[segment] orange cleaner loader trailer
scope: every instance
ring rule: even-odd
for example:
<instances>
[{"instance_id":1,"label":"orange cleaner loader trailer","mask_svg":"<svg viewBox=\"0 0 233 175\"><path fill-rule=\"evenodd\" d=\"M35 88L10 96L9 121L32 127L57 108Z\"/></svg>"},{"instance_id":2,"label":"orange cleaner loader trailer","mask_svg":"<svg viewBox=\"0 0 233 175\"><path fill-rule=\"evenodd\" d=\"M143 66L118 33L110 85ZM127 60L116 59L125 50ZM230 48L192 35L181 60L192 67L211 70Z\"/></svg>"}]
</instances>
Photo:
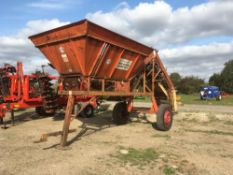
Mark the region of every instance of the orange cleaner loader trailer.
<instances>
[{"instance_id":1,"label":"orange cleaner loader trailer","mask_svg":"<svg viewBox=\"0 0 233 175\"><path fill-rule=\"evenodd\" d=\"M104 28L87 20L84 20L64 26L29 37L34 44L45 56L59 73L62 80L64 89L59 93L62 95L69 95L64 122L61 141L61 146L66 146L74 103L74 96L92 96L91 100L98 98L111 97L119 101L115 106L112 115L114 124L125 124L129 118L129 112L136 110L141 112L143 109L133 108L133 98L140 96L149 97L151 101L151 108L143 112L156 113L157 122L153 125L160 130L167 131L172 127L173 115L177 110L176 99L176 92L174 86L165 69L158 54L158 51L135 41Z\"/></svg>"}]
</instances>

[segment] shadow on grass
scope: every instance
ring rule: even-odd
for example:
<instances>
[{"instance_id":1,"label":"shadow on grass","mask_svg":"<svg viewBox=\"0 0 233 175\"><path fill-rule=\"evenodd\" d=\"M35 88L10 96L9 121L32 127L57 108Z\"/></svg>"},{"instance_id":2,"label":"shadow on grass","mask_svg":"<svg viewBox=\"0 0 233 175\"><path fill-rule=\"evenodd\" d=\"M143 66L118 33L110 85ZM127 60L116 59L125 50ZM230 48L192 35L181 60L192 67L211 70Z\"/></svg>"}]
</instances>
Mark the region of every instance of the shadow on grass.
<instances>
[{"instance_id":1,"label":"shadow on grass","mask_svg":"<svg viewBox=\"0 0 233 175\"><path fill-rule=\"evenodd\" d=\"M111 113L111 111L106 111L104 112L99 112L95 117L89 118L83 118L79 117L78 120L82 122L82 125L78 127L79 131L75 136L68 140L66 145L67 147L84 137L91 135L95 133L106 129L112 127L116 126L112 124ZM43 149L45 150L53 148L57 148L59 147L59 143L58 143ZM64 119L64 114L63 117Z\"/></svg>"},{"instance_id":2,"label":"shadow on grass","mask_svg":"<svg viewBox=\"0 0 233 175\"><path fill-rule=\"evenodd\" d=\"M94 113L94 116L92 117L96 117L96 115L98 115L104 112L105 111L107 111L110 105L108 104L104 104L100 106L100 109L96 109ZM57 113L53 116L53 120L55 121L59 121L64 120L65 112L66 111L61 111ZM78 118L84 118L80 115L78 116L76 117Z\"/></svg>"},{"instance_id":3,"label":"shadow on grass","mask_svg":"<svg viewBox=\"0 0 233 175\"><path fill-rule=\"evenodd\" d=\"M117 125L113 124L112 119L112 111L108 110L105 110L108 108L103 108L105 109L100 110L96 113L94 117L90 118L86 118L80 117L77 119L82 122L82 125L78 127L78 133L67 141L67 145L68 147L77 141L81 140L81 138L91 135L109 128L117 127ZM129 120L128 124L135 123L152 124L147 120L146 115L145 115L141 117L136 117L140 114L139 113L134 113L136 112L132 113L133 118L140 118L140 120L144 120L144 122L140 122L139 120L135 121L131 121ZM44 148L45 150L48 149L55 148L59 145L58 143L46 148ZM55 117L60 117L60 121L64 119L64 113L63 115L57 116Z\"/></svg>"}]
</instances>

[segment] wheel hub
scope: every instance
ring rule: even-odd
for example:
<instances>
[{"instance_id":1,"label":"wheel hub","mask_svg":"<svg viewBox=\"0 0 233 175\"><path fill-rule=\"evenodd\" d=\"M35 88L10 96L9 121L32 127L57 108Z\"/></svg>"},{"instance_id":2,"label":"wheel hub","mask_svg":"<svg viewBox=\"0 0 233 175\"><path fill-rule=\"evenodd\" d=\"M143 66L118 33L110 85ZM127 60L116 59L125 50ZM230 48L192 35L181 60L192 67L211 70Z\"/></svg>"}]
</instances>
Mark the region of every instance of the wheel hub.
<instances>
[{"instance_id":1,"label":"wheel hub","mask_svg":"<svg viewBox=\"0 0 233 175\"><path fill-rule=\"evenodd\" d=\"M166 127L170 125L171 121L171 115L170 111L165 111L164 116L164 123Z\"/></svg>"}]
</instances>

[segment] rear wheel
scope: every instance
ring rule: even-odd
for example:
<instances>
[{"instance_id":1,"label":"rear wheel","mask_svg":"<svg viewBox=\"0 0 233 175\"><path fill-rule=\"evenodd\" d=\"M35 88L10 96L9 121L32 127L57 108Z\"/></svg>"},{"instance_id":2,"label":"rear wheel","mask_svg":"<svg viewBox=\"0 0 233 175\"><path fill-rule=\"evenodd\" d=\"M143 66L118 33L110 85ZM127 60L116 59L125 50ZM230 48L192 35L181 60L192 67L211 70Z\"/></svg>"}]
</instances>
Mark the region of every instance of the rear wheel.
<instances>
[{"instance_id":1,"label":"rear wheel","mask_svg":"<svg viewBox=\"0 0 233 175\"><path fill-rule=\"evenodd\" d=\"M127 110L127 104L124 102L120 102L116 104L113 110L112 116L113 120L113 122L117 125L122 125L127 123L129 119L129 114Z\"/></svg>"},{"instance_id":2,"label":"rear wheel","mask_svg":"<svg viewBox=\"0 0 233 175\"><path fill-rule=\"evenodd\" d=\"M221 101L222 100L222 96L220 94L216 99L216 100Z\"/></svg>"},{"instance_id":3,"label":"rear wheel","mask_svg":"<svg viewBox=\"0 0 233 175\"><path fill-rule=\"evenodd\" d=\"M4 123L3 118L0 118L0 125L3 125Z\"/></svg>"},{"instance_id":4,"label":"rear wheel","mask_svg":"<svg viewBox=\"0 0 233 175\"><path fill-rule=\"evenodd\" d=\"M86 106L81 113L82 116L86 118L90 118L94 116L94 107L90 104Z\"/></svg>"},{"instance_id":5,"label":"rear wheel","mask_svg":"<svg viewBox=\"0 0 233 175\"><path fill-rule=\"evenodd\" d=\"M35 111L39 116L44 116L45 115L45 111L43 107L37 107L36 106Z\"/></svg>"},{"instance_id":6,"label":"rear wheel","mask_svg":"<svg viewBox=\"0 0 233 175\"><path fill-rule=\"evenodd\" d=\"M74 112L77 117L90 118L94 116L94 110L95 110L93 106L90 104L88 104L78 115L78 113L80 110L82 106L80 103L78 103L75 105Z\"/></svg>"},{"instance_id":7,"label":"rear wheel","mask_svg":"<svg viewBox=\"0 0 233 175\"><path fill-rule=\"evenodd\" d=\"M161 104L159 107L157 115L157 120L155 125L153 125L157 128L156 129L163 131L167 131L171 129L173 121L173 116L171 108L171 106L167 104Z\"/></svg>"},{"instance_id":8,"label":"rear wheel","mask_svg":"<svg viewBox=\"0 0 233 175\"><path fill-rule=\"evenodd\" d=\"M55 110L53 109L46 109L43 107L36 107L35 109L36 113L40 116L51 116L55 114Z\"/></svg>"}]
</instances>

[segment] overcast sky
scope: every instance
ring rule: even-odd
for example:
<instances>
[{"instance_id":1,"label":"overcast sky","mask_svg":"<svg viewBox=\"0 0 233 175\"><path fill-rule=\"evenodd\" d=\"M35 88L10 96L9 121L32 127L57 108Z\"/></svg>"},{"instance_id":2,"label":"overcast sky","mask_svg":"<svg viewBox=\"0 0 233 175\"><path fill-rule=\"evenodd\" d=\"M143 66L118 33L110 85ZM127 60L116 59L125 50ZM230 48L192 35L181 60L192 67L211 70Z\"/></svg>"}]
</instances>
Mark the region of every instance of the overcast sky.
<instances>
[{"instance_id":1,"label":"overcast sky","mask_svg":"<svg viewBox=\"0 0 233 175\"><path fill-rule=\"evenodd\" d=\"M40 69L40 65L47 62L43 55L36 49L28 39L30 35L56 27L86 18L110 29L139 41L158 50L164 63L169 72L178 72L184 75L193 75L198 76L207 80L209 76L215 72L219 72L223 68L224 62L233 58L233 24L231 19L233 16L233 0L176 0L154 1L150 0L146 1L132 0L127 1L113 0L101 0L97 1L89 0L21 0L1 1L0 11L0 64L7 63L15 64L17 60L23 61L27 73Z\"/></svg>"}]
</instances>

